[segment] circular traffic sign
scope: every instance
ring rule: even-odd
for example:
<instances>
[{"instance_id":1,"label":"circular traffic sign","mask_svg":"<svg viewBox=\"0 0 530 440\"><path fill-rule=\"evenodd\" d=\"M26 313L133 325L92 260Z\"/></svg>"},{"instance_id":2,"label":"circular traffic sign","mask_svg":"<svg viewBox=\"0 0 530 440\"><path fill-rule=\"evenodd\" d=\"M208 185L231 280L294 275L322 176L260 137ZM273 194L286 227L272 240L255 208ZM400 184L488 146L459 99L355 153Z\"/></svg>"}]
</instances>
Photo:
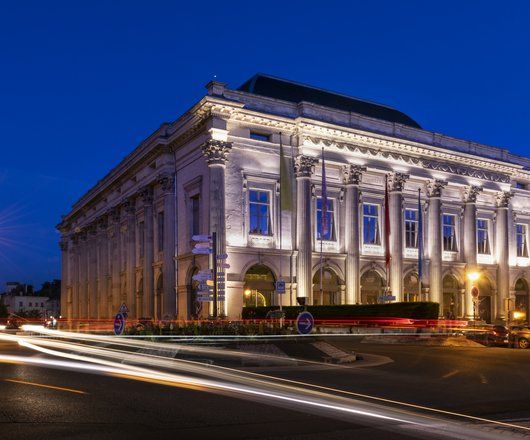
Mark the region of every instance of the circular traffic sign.
<instances>
[{"instance_id":1,"label":"circular traffic sign","mask_svg":"<svg viewBox=\"0 0 530 440\"><path fill-rule=\"evenodd\" d=\"M118 313L115 318L114 323L114 331L115 335L122 335L125 329L125 318L123 314L122 313Z\"/></svg>"},{"instance_id":2,"label":"circular traffic sign","mask_svg":"<svg viewBox=\"0 0 530 440\"><path fill-rule=\"evenodd\" d=\"M310 334L314 326L314 319L311 313L306 311L300 313L297 317L296 322L296 327L299 334Z\"/></svg>"}]
</instances>

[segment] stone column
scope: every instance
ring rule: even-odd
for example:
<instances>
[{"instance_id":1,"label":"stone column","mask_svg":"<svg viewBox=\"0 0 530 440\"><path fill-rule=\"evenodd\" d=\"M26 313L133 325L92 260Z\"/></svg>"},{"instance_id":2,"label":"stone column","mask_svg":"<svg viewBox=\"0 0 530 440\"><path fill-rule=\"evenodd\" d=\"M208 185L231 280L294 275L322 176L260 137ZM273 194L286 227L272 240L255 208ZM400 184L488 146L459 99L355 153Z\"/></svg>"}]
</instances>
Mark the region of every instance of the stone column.
<instances>
[{"instance_id":1,"label":"stone column","mask_svg":"<svg viewBox=\"0 0 530 440\"><path fill-rule=\"evenodd\" d=\"M107 289L108 279L108 225L107 216L102 216L97 220L98 231L97 260L98 258L97 281L98 289L97 293L98 311L98 318L101 319L108 318L108 307L107 305L108 301L107 297L108 293Z\"/></svg>"},{"instance_id":2,"label":"stone column","mask_svg":"<svg viewBox=\"0 0 530 440\"><path fill-rule=\"evenodd\" d=\"M311 176L314 171L315 164L319 161L316 158L307 156L299 155L295 160L294 166L297 185L297 206L296 213L298 257L296 267L297 297L302 297L306 298L306 304L312 303L312 279L311 275L312 261L312 248L311 181Z\"/></svg>"},{"instance_id":3,"label":"stone column","mask_svg":"<svg viewBox=\"0 0 530 440\"><path fill-rule=\"evenodd\" d=\"M97 232L96 225L92 224L89 228L88 233L88 266L87 264L88 272L88 317L91 319L97 319L97 310L98 306L97 295L97 258L96 254L97 250Z\"/></svg>"},{"instance_id":4,"label":"stone column","mask_svg":"<svg viewBox=\"0 0 530 440\"><path fill-rule=\"evenodd\" d=\"M88 293L87 264L88 256L87 235L86 231L82 231L80 234L79 264L79 318L84 319L88 318Z\"/></svg>"},{"instance_id":5,"label":"stone column","mask_svg":"<svg viewBox=\"0 0 530 440\"><path fill-rule=\"evenodd\" d=\"M508 223L508 213L510 200L513 196L513 193L509 191L503 191L497 194L496 229L496 240L497 268L497 296L496 319L502 321L506 320L504 302L506 298L509 298L510 292L509 269L509 246Z\"/></svg>"},{"instance_id":6,"label":"stone column","mask_svg":"<svg viewBox=\"0 0 530 440\"><path fill-rule=\"evenodd\" d=\"M68 236L63 235L61 238L59 243L61 251L61 310L60 312L62 316L66 316L70 320L72 317L72 301L70 288L72 283L72 280L70 274L70 263L69 240Z\"/></svg>"},{"instance_id":7,"label":"stone column","mask_svg":"<svg viewBox=\"0 0 530 440\"><path fill-rule=\"evenodd\" d=\"M162 310L162 318L167 318L174 319L177 314L176 281L175 258L175 189L174 187L175 179L173 174L159 176L158 181L163 192L164 208L163 252L163 287Z\"/></svg>"},{"instance_id":8,"label":"stone column","mask_svg":"<svg viewBox=\"0 0 530 440\"><path fill-rule=\"evenodd\" d=\"M396 301L403 301L403 243L403 211L402 207L403 201L403 197L402 192L406 181L409 177L409 175L397 172L390 174L389 181L389 205L390 217L390 251L391 255L390 274L390 286L392 295L396 296Z\"/></svg>"},{"instance_id":9,"label":"stone column","mask_svg":"<svg viewBox=\"0 0 530 440\"><path fill-rule=\"evenodd\" d=\"M135 197L131 196L124 202L124 209L126 214L127 222L126 253L126 282L127 286L126 299L126 304L129 310L129 316L138 318L136 307L136 274L135 270L136 258L136 210Z\"/></svg>"},{"instance_id":10,"label":"stone column","mask_svg":"<svg viewBox=\"0 0 530 440\"><path fill-rule=\"evenodd\" d=\"M109 308L109 316L111 317L118 312L121 298L120 295L121 286L120 267L121 262L120 257L120 236L121 232L120 219L120 211L119 207L115 207L111 211L110 215L112 223L111 228L109 262L111 269L111 294Z\"/></svg>"},{"instance_id":11,"label":"stone column","mask_svg":"<svg viewBox=\"0 0 530 440\"><path fill-rule=\"evenodd\" d=\"M67 318L75 319L79 318L80 297L79 292L80 288L79 275L79 234L75 233L73 237L72 242L72 308L72 314Z\"/></svg>"},{"instance_id":12,"label":"stone column","mask_svg":"<svg viewBox=\"0 0 530 440\"><path fill-rule=\"evenodd\" d=\"M226 253L226 237L225 214L225 169L228 155L232 147L232 143L210 139L202 147L202 151L206 159L209 169L209 219L210 233L216 232L217 238L217 253L222 254ZM224 308L217 304L218 310L216 314L223 313ZM225 279L218 278L218 281L223 282L226 284ZM226 290L224 294L229 294Z\"/></svg>"},{"instance_id":13,"label":"stone column","mask_svg":"<svg viewBox=\"0 0 530 440\"><path fill-rule=\"evenodd\" d=\"M143 273L143 311L144 316L154 318L154 286L153 273L154 251L153 205L153 190L151 186L147 186L142 189L141 194L144 206L144 250Z\"/></svg>"},{"instance_id":14,"label":"stone column","mask_svg":"<svg viewBox=\"0 0 530 440\"><path fill-rule=\"evenodd\" d=\"M429 198L428 215L428 257L430 261L429 288L429 301L440 303L440 315L442 311L442 257L443 247L442 249L441 202L442 190L448 184L445 181L436 179L427 183L427 194Z\"/></svg>"},{"instance_id":15,"label":"stone column","mask_svg":"<svg viewBox=\"0 0 530 440\"><path fill-rule=\"evenodd\" d=\"M360 301L360 250L359 199L359 187L363 172L366 171L366 167L351 164L343 167L343 181L346 186L344 198L345 212L345 248L346 253L345 272L346 283L345 304L354 304Z\"/></svg>"},{"instance_id":16,"label":"stone column","mask_svg":"<svg viewBox=\"0 0 530 440\"><path fill-rule=\"evenodd\" d=\"M464 190L464 216L463 220L464 224L464 260L466 263L465 296L464 300L465 306L465 317L469 319L473 319L473 304L471 290L473 286L473 282L468 279L467 274L478 269L477 264L476 207L476 201L478 193L482 191L481 187L471 185Z\"/></svg>"}]
</instances>

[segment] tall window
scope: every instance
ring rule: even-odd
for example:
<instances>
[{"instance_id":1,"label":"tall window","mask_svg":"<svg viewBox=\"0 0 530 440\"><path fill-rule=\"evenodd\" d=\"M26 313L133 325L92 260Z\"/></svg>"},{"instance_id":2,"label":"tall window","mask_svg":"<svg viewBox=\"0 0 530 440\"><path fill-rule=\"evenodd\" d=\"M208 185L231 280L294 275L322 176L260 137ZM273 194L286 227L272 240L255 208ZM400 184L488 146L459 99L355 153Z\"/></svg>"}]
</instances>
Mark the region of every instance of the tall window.
<instances>
[{"instance_id":1,"label":"tall window","mask_svg":"<svg viewBox=\"0 0 530 440\"><path fill-rule=\"evenodd\" d=\"M521 224L516 224L516 233L517 253L517 257L522 257L527 258L528 256L527 229L527 225Z\"/></svg>"},{"instance_id":2,"label":"tall window","mask_svg":"<svg viewBox=\"0 0 530 440\"><path fill-rule=\"evenodd\" d=\"M158 251L160 252L164 250L164 213L165 212L161 211L157 213L157 231Z\"/></svg>"},{"instance_id":3,"label":"tall window","mask_svg":"<svg viewBox=\"0 0 530 440\"><path fill-rule=\"evenodd\" d=\"M191 235L198 235L201 233L200 229L200 195L198 194L190 198L191 208L191 222L190 227Z\"/></svg>"},{"instance_id":4,"label":"tall window","mask_svg":"<svg viewBox=\"0 0 530 440\"><path fill-rule=\"evenodd\" d=\"M322 198L318 197L317 200L317 220L317 239L321 240L336 241L336 236L334 216L334 199L327 199L327 204L326 221L327 227L325 231L322 231Z\"/></svg>"},{"instance_id":5,"label":"tall window","mask_svg":"<svg viewBox=\"0 0 530 440\"><path fill-rule=\"evenodd\" d=\"M482 219L477 219L477 254L490 254L490 245L488 229L488 220Z\"/></svg>"},{"instance_id":6,"label":"tall window","mask_svg":"<svg viewBox=\"0 0 530 440\"><path fill-rule=\"evenodd\" d=\"M256 132L251 131L250 134L250 138L256 140L267 142L271 141L270 140L270 135L268 134Z\"/></svg>"},{"instance_id":7,"label":"tall window","mask_svg":"<svg viewBox=\"0 0 530 440\"><path fill-rule=\"evenodd\" d=\"M449 215L443 214L443 251L455 252L457 251L456 228L456 215Z\"/></svg>"},{"instance_id":8,"label":"tall window","mask_svg":"<svg viewBox=\"0 0 530 440\"><path fill-rule=\"evenodd\" d=\"M379 222L379 206L372 204L363 204L363 244L380 245L381 243L380 231Z\"/></svg>"},{"instance_id":9,"label":"tall window","mask_svg":"<svg viewBox=\"0 0 530 440\"><path fill-rule=\"evenodd\" d=\"M418 210L406 209L405 212L405 244L406 248L418 248Z\"/></svg>"},{"instance_id":10,"label":"tall window","mask_svg":"<svg viewBox=\"0 0 530 440\"><path fill-rule=\"evenodd\" d=\"M138 254L140 258L143 258L144 256L145 234L144 236L145 228L144 222L140 222L138 225L138 236L139 250Z\"/></svg>"},{"instance_id":11,"label":"tall window","mask_svg":"<svg viewBox=\"0 0 530 440\"><path fill-rule=\"evenodd\" d=\"M249 231L251 234L262 235L272 235L270 208L270 192L262 190L249 190L249 216L250 224Z\"/></svg>"}]
</instances>

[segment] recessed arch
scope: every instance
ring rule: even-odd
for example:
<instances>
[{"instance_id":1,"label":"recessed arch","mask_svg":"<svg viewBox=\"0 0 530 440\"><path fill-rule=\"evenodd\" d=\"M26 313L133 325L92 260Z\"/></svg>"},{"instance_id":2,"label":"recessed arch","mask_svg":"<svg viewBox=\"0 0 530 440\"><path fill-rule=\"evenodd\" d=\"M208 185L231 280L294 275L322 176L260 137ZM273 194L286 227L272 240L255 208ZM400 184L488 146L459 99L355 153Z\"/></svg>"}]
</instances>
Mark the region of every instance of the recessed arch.
<instances>
[{"instance_id":1,"label":"recessed arch","mask_svg":"<svg viewBox=\"0 0 530 440\"><path fill-rule=\"evenodd\" d=\"M335 271L334 268L328 265L324 265L321 272L320 267L314 274L312 279L313 285L313 305L332 305L341 304L342 283L338 275ZM322 275L322 284L321 281L321 273ZM322 291L320 290L322 285Z\"/></svg>"},{"instance_id":2,"label":"recessed arch","mask_svg":"<svg viewBox=\"0 0 530 440\"><path fill-rule=\"evenodd\" d=\"M361 292L361 304L375 304L379 302L379 297L384 294L386 284L385 279L381 274L376 268L370 268L362 273L360 278Z\"/></svg>"},{"instance_id":3,"label":"recessed arch","mask_svg":"<svg viewBox=\"0 0 530 440\"><path fill-rule=\"evenodd\" d=\"M447 319L454 319L462 315L463 295L463 285L456 274L448 270L442 279L442 300L440 306L440 314Z\"/></svg>"},{"instance_id":4,"label":"recessed arch","mask_svg":"<svg viewBox=\"0 0 530 440\"><path fill-rule=\"evenodd\" d=\"M267 306L274 305L277 301L275 297L275 284L276 278L272 269L268 265L261 263L250 266L246 271L244 277L243 303L245 307L260 306Z\"/></svg>"}]
</instances>

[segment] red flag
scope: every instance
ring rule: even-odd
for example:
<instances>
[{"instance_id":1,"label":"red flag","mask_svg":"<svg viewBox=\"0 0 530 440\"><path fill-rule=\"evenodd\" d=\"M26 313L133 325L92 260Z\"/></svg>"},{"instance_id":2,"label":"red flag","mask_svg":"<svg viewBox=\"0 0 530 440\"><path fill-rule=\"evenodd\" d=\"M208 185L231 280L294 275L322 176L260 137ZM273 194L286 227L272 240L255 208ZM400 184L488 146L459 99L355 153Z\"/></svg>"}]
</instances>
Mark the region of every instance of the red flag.
<instances>
[{"instance_id":1,"label":"red flag","mask_svg":"<svg viewBox=\"0 0 530 440\"><path fill-rule=\"evenodd\" d=\"M390 246L390 219L389 206L388 183L388 177L389 176L385 175L385 185L384 208L384 236L385 244L384 242L385 248L385 264L388 273L391 259Z\"/></svg>"}]
</instances>

